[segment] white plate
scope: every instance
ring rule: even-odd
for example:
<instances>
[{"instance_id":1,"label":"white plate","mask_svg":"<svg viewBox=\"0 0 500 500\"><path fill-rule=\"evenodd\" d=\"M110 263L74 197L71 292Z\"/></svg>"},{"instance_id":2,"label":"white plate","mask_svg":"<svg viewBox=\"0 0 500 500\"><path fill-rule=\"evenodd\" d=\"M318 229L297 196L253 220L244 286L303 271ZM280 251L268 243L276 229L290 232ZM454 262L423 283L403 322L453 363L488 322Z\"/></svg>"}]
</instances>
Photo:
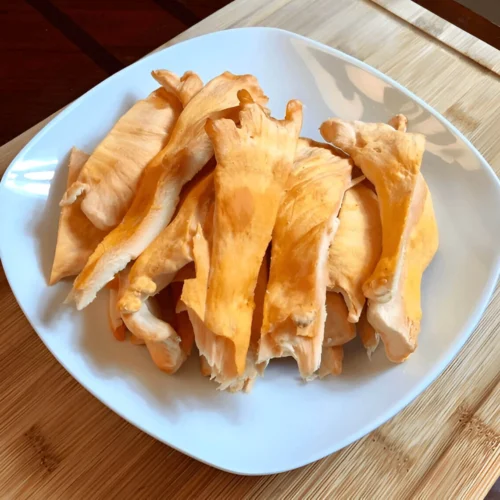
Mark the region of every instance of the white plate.
<instances>
[{"instance_id":1,"label":"white plate","mask_svg":"<svg viewBox=\"0 0 500 500\"><path fill-rule=\"evenodd\" d=\"M293 469L323 457L360 438L397 413L431 383L459 351L483 313L498 276L500 265L500 186L497 177L473 146L446 120L410 92L376 70L340 52L297 35L276 29L253 28L226 31L197 38L155 53L116 74L73 103L38 134L16 157L3 179L0 191L0 248L4 269L18 302L41 339L68 371L85 387L111 409L152 436L189 455L218 468L242 474L267 474ZM318 128L322 121L332 116L369 121L385 121L400 111L408 116L411 130L428 136L423 171L433 195L442 243L422 283L424 320L418 349L405 364L395 366L387 362L381 348L370 363L360 346L349 346L345 361L345 372L338 378L306 384L299 380L294 362L278 361L271 364L250 395L215 392L215 385L200 376L197 360L193 359L175 376L167 376L154 367L145 350L114 340L108 329L103 296L81 314L61 304L71 287L68 282L50 288L46 285L55 247L59 200L64 190L68 152L73 144L90 153L114 122L135 100L148 94L156 85L148 73L155 68L167 68L179 73L192 68L206 81L224 71L255 74L270 98L270 107L276 116L282 116L286 101L298 97L305 105L303 135L319 139Z\"/></svg>"}]
</instances>

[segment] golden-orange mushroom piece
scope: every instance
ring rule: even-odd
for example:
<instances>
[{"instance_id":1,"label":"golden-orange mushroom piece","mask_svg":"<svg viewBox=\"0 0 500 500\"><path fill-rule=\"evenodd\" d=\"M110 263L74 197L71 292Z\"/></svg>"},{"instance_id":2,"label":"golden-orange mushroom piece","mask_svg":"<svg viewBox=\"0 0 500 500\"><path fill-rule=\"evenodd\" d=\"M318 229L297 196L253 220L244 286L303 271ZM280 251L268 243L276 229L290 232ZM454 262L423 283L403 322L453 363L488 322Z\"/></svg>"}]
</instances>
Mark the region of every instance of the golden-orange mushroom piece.
<instances>
[{"instance_id":1,"label":"golden-orange mushroom piece","mask_svg":"<svg viewBox=\"0 0 500 500\"><path fill-rule=\"evenodd\" d=\"M208 211L214 200L214 191L213 174L209 174L194 185L183 201L177 214L173 220L144 251L133 264L129 276L129 287L123 294L119 304L121 311L125 313L132 313L138 311L145 300L150 296L155 294L170 283L178 272L193 260L192 247L192 240L198 224L203 224Z\"/></svg>"},{"instance_id":2,"label":"golden-orange mushroom piece","mask_svg":"<svg viewBox=\"0 0 500 500\"><path fill-rule=\"evenodd\" d=\"M208 240L211 237L203 229L201 225L198 225L193 238L193 257L195 265L195 277L184 281L180 302L177 310L181 310L185 307L189 314L195 334L195 341L203 357L203 346L199 344L198 323L194 321L195 315L202 324L204 321L208 278L210 271L210 244ZM201 333L205 333L204 329Z\"/></svg>"},{"instance_id":3,"label":"golden-orange mushroom piece","mask_svg":"<svg viewBox=\"0 0 500 500\"><path fill-rule=\"evenodd\" d=\"M217 163L215 174L215 207L213 239L205 316L205 324L211 332L227 341L232 350L234 369L237 375L244 374L251 333L251 327L254 308L254 293L260 267L270 241L278 210L293 162L298 138L302 124L302 104L298 101L290 101L287 106L285 120L277 120L269 117L260 105L256 103L245 90L239 93L241 103L239 128L233 121L226 119L207 120L206 130L213 144Z\"/></svg>"},{"instance_id":4,"label":"golden-orange mushroom piece","mask_svg":"<svg viewBox=\"0 0 500 500\"><path fill-rule=\"evenodd\" d=\"M116 340L120 341L124 341L126 337L127 330L120 313L118 309L118 290L114 287L109 287L108 312L108 322L111 330Z\"/></svg>"},{"instance_id":5,"label":"golden-orange mushroom piece","mask_svg":"<svg viewBox=\"0 0 500 500\"><path fill-rule=\"evenodd\" d=\"M407 131L408 120L406 116L401 114L398 114L393 117L389 120L388 124L396 130L403 132Z\"/></svg>"},{"instance_id":6,"label":"golden-orange mushroom piece","mask_svg":"<svg viewBox=\"0 0 500 500\"><path fill-rule=\"evenodd\" d=\"M348 320L348 308L342 295L338 293L328 292L326 295L326 305L327 317L325 325L324 346L340 346L345 344L355 338L356 332L355 325Z\"/></svg>"},{"instance_id":7,"label":"golden-orange mushroom piece","mask_svg":"<svg viewBox=\"0 0 500 500\"><path fill-rule=\"evenodd\" d=\"M333 346L323 348L321 364L319 371L319 377L323 378L329 375L337 376L341 374L343 368L344 350L343 346Z\"/></svg>"},{"instance_id":8,"label":"golden-orange mushroom piece","mask_svg":"<svg viewBox=\"0 0 500 500\"><path fill-rule=\"evenodd\" d=\"M374 192L367 186L365 181L349 189L345 193L339 215L339 226L329 250L328 261L328 289L342 294L349 310L348 320L354 324L358 321L365 302L365 297L363 291L363 285L372 273L381 255L382 235L378 201Z\"/></svg>"},{"instance_id":9,"label":"golden-orange mushroom piece","mask_svg":"<svg viewBox=\"0 0 500 500\"><path fill-rule=\"evenodd\" d=\"M80 199L82 211L97 228L109 231L119 224L132 202L141 175L148 164L166 145L182 110L182 106L177 96L164 88L159 88L144 99L137 102L120 118L88 159L76 181L69 186L61 202L61 206L70 205ZM177 75L171 73L172 79L176 79L176 86L182 83Z\"/></svg>"},{"instance_id":10,"label":"golden-orange mushroom piece","mask_svg":"<svg viewBox=\"0 0 500 500\"><path fill-rule=\"evenodd\" d=\"M175 373L185 361L187 357L186 352L182 349L181 340L174 327L163 319L161 309L156 297L151 297L143 303L139 311L132 314L122 314L122 318L128 330L136 337L143 340L154 363L163 371L170 374ZM120 272L119 277L120 285L118 295L119 301L124 291L128 289L128 277L130 268L128 267Z\"/></svg>"},{"instance_id":11,"label":"golden-orange mushroom piece","mask_svg":"<svg viewBox=\"0 0 500 500\"><path fill-rule=\"evenodd\" d=\"M194 330L189 317L187 310L185 311L181 311L177 313L176 321L178 334L181 340L181 348L186 354L188 356L191 354L194 343Z\"/></svg>"},{"instance_id":12,"label":"golden-orange mushroom piece","mask_svg":"<svg viewBox=\"0 0 500 500\"><path fill-rule=\"evenodd\" d=\"M61 207L55 254L49 284L52 285L65 277L77 275L83 268L87 260L99 243L107 233L98 229L90 222L81 209L81 203L78 199L74 204ZM74 146L70 153L68 165L68 176L67 183L68 187L75 182L89 155Z\"/></svg>"},{"instance_id":13,"label":"golden-orange mushroom piece","mask_svg":"<svg viewBox=\"0 0 500 500\"><path fill-rule=\"evenodd\" d=\"M183 76L179 79L177 75L167 70L153 70L151 74L156 81L169 93L174 93L181 103L184 108L189 102L203 87L203 83L197 74L191 71L185 72Z\"/></svg>"},{"instance_id":14,"label":"golden-orange mushroom piece","mask_svg":"<svg viewBox=\"0 0 500 500\"><path fill-rule=\"evenodd\" d=\"M255 289L255 302L256 306L253 314L250 346L247 353L246 365L243 374L238 375L234 368L234 349L230 341L223 337L217 336L207 328L204 322L208 280L210 269L210 250L211 228L206 228L207 237L203 229L199 226L194 238L193 251L196 270L196 277L184 282L181 300L187 310L193 327L196 344L200 353L200 366L203 376L209 376L219 384L218 390L228 390L229 392L250 391L257 376L262 374L267 363L257 364L257 354L264 298L267 282L267 260L262 261Z\"/></svg>"},{"instance_id":15,"label":"golden-orange mushroom piece","mask_svg":"<svg viewBox=\"0 0 500 500\"><path fill-rule=\"evenodd\" d=\"M320 130L324 139L348 153L370 182L375 186L380 207L382 231L382 253L374 271L364 284L363 290L366 297L376 302L387 302L391 300L396 291L399 274L409 236L423 208L414 203L416 182L419 176L422 159L425 148L425 136L418 134L412 134L396 130L392 126L381 123L374 124L359 122L350 122L337 119L330 119L322 124Z\"/></svg>"},{"instance_id":16,"label":"golden-orange mushroom piece","mask_svg":"<svg viewBox=\"0 0 500 500\"><path fill-rule=\"evenodd\" d=\"M334 292L328 292L326 295L326 315L325 331L323 343L323 349L321 357L321 364L318 373L321 379L328 375L338 375L342 372L343 350L342 346L353 339L356 334L355 325L348 321L348 308L342 295Z\"/></svg>"},{"instance_id":17,"label":"golden-orange mushroom piece","mask_svg":"<svg viewBox=\"0 0 500 500\"><path fill-rule=\"evenodd\" d=\"M181 303L186 309L193 328L195 339L200 355L201 370L203 374L217 380L223 389L228 388L234 380L236 374L232 372L227 376L221 374L228 372L225 368L225 355L231 348L226 339L219 339L205 326L204 322L208 281L210 269L211 227L203 229L201 225L198 225L193 240L193 256L196 270L194 278L185 280L181 297Z\"/></svg>"},{"instance_id":18,"label":"golden-orange mushroom piece","mask_svg":"<svg viewBox=\"0 0 500 500\"><path fill-rule=\"evenodd\" d=\"M436 221L430 192L421 174L418 179L413 202L416 213L420 212L419 205L424 206L410 235L401 268L396 290L391 300L384 303L369 301L367 316L369 322L382 339L388 359L394 362L402 362L416 349L422 315L421 304L421 285L422 275L437 251L439 243L438 229Z\"/></svg>"},{"instance_id":19,"label":"golden-orange mushroom piece","mask_svg":"<svg viewBox=\"0 0 500 500\"><path fill-rule=\"evenodd\" d=\"M194 343L194 331L186 309L185 308L179 309L180 299L182 294L183 284L182 282L177 282L170 284L169 289L172 291L168 300L162 300L162 295L160 292L160 305L163 309L165 307L170 310L170 314L173 316L172 321L181 340L181 348L188 357L191 354ZM163 314L165 319L170 322L169 318Z\"/></svg>"},{"instance_id":20,"label":"golden-orange mushroom piece","mask_svg":"<svg viewBox=\"0 0 500 500\"><path fill-rule=\"evenodd\" d=\"M270 276L265 302L262 335L259 353L259 363L275 357L292 356L297 361L301 375L305 379L312 378L320 365L325 323L325 302L328 273L327 263L328 249L336 228L337 217L343 196L351 181L352 162L338 155L330 146L301 138L297 148L293 169L288 179L285 195L280 206L273 233Z\"/></svg>"},{"instance_id":21,"label":"golden-orange mushroom piece","mask_svg":"<svg viewBox=\"0 0 500 500\"><path fill-rule=\"evenodd\" d=\"M380 336L369 322L367 318L367 307L365 307L362 312L357 325L357 332L367 352L369 359L378 346L380 341Z\"/></svg>"},{"instance_id":22,"label":"golden-orange mushroom piece","mask_svg":"<svg viewBox=\"0 0 500 500\"><path fill-rule=\"evenodd\" d=\"M170 222L176 208L182 187L198 173L213 155L213 148L204 127L207 119L234 115L234 108L239 102L237 96L238 90L245 89L253 96L255 101L264 104L268 102L254 76L248 75L239 76L226 72L207 83L189 102L179 117L167 145L148 165L145 170L133 201L123 220L103 241L89 259L84 269L76 279L68 301L75 301L77 309L82 309L93 301L98 291L131 261L139 256Z\"/></svg>"}]
</instances>

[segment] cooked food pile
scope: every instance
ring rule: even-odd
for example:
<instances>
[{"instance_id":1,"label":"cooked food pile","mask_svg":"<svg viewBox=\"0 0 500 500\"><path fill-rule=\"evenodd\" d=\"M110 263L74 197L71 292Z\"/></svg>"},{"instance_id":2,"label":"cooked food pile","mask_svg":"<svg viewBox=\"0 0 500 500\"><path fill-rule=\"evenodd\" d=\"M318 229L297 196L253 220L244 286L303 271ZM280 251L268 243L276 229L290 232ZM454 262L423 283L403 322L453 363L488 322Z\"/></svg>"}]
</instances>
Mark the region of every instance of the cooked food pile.
<instances>
[{"instance_id":1,"label":"cooked food pile","mask_svg":"<svg viewBox=\"0 0 500 500\"><path fill-rule=\"evenodd\" d=\"M152 73L160 87L124 114L90 156L74 147L70 153L67 189L62 199L58 235L50 285L68 276L76 276L68 299L81 311L106 287L109 297L109 324L115 339L146 347L155 365L173 375L191 354L199 356L201 373L217 382L220 390L248 391L272 358L293 356L303 380L342 373L343 346L358 335L370 356L382 339L388 359L399 364L416 349L422 314L420 296L422 275L438 248L438 233L431 196L420 170L426 139L420 134L406 133L407 120L401 114L384 123L351 122L333 118L320 125L325 144L301 137L303 110L299 100L289 101L283 120L271 117L264 92L254 76L224 73L205 84L191 71L180 77L164 69Z\"/></svg>"}]
</instances>

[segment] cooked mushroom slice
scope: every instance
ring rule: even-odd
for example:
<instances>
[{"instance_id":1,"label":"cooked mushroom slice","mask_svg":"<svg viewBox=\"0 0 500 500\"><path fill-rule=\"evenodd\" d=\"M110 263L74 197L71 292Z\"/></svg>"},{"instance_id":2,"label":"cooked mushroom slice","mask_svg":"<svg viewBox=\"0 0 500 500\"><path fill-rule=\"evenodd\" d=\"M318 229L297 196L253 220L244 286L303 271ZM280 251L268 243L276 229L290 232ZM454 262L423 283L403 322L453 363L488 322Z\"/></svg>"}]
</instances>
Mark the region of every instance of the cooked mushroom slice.
<instances>
[{"instance_id":1,"label":"cooked mushroom slice","mask_svg":"<svg viewBox=\"0 0 500 500\"><path fill-rule=\"evenodd\" d=\"M357 325L357 332L367 352L368 357L371 359L371 356L378 346L380 341L380 336L375 330L372 325L368 322L367 315L367 306L363 310Z\"/></svg>"},{"instance_id":2,"label":"cooked mushroom slice","mask_svg":"<svg viewBox=\"0 0 500 500\"><path fill-rule=\"evenodd\" d=\"M49 285L54 284L64 277L77 275L83 268L87 260L99 243L108 232L99 230L90 222L81 209L81 200L77 201L71 205L61 207L56 247ZM77 178L89 155L73 146L69 156L67 185L70 186Z\"/></svg>"},{"instance_id":3,"label":"cooked mushroom slice","mask_svg":"<svg viewBox=\"0 0 500 500\"><path fill-rule=\"evenodd\" d=\"M75 281L69 301L74 301L78 309L82 309L93 301L98 291L131 261L139 256L170 222L178 202L182 187L200 171L213 155L213 147L204 128L207 118L217 118L221 116L234 115L233 107L238 105L237 92L242 89L247 89L256 101L265 104L267 100L254 77L250 75L236 76L226 72L209 82L191 99L179 117L167 145L146 167L132 204L121 223L104 239L89 259L84 269Z\"/></svg>"},{"instance_id":4,"label":"cooked mushroom slice","mask_svg":"<svg viewBox=\"0 0 500 500\"><path fill-rule=\"evenodd\" d=\"M246 90L239 93L241 103L240 128L229 119L207 120L206 130L213 144L217 163L215 174L215 204L214 227L204 324L213 334L226 342L235 375L244 375L251 334L251 327L254 308L254 293L260 267L270 241L278 210L292 165L302 122L302 104L297 101L290 101L287 106L285 120L277 120L269 117L260 105L254 101ZM213 366L212 360L205 354L209 364Z\"/></svg>"},{"instance_id":5,"label":"cooked mushroom slice","mask_svg":"<svg viewBox=\"0 0 500 500\"><path fill-rule=\"evenodd\" d=\"M323 378L328 375L338 375L342 372L343 350L343 345L350 341L355 337L356 333L354 324L348 321L348 309L342 295L334 292L328 292L326 295L326 309L327 315L326 320L321 363L319 370L319 377Z\"/></svg>"},{"instance_id":6,"label":"cooked mushroom slice","mask_svg":"<svg viewBox=\"0 0 500 500\"><path fill-rule=\"evenodd\" d=\"M382 232L380 220L378 201L374 192L367 186L365 181L346 191L339 214L339 226L329 250L328 261L328 289L342 294L349 310L348 320L354 324L358 321L365 302L365 297L363 293L363 285L372 273L380 257Z\"/></svg>"},{"instance_id":7,"label":"cooked mushroom slice","mask_svg":"<svg viewBox=\"0 0 500 500\"><path fill-rule=\"evenodd\" d=\"M126 334L127 330L124 323L118 308L118 287L119 285L118 280L114 280L111 282L112 286L108 286L109 290L108 309L108 320L110 328L116 340L120 341L124 341L126 338Z\"/></svg>"},{"instance_id":8,"label":"cooked mushroom slice","mask_svg":"<svg viewBox=\"0 0 500 500\"><path fill-rule=\"evenodd\" d=\"M185 361L188 353L182 348L181 339L172 325L166 322L162 317L161 309L159 305L156 297L151 297L142 304L140 310L131 314L122 314L122 317L128 330L136 337L144 341L154 363L163 371L170 374L175 373ZM120 286L118 295L119 301L124 290L128 289L128 277L130 268L128 267L119 273Z\"/></svg>"},{"instance_id":9,"label":"cooked mushroom slice","mask_svg":"<svg viewBox=\"0 0 500 500\"><path fill-rule=\"evenodd\" d=\"M330 146L305 139L300 139L292 171L286 186L286 193L281 204L273 234L270 276L265 302L263 327L259 355L259 363L275 357L293 356L296 360L302 377L306 379L312 378L320 365L325 323L325 301L328 276L328 249L337 225L337 217L344 194L351 181L352 164L349 160L337 155Z\"/></svg>"},{"instance_id":10,"label":"cooked mushroom slice","mask_svg":"<svg viewBox=\"0 0 500 500\"><path fill-rule=\"evenodd\" d=\"M389 302L396 292L409 236L423 209L423 204L415 203L415 188L419 175L423 153L425 148L425 137L419 134L411 134L395 130L392 126L382 123L374 124L359 122L349 122L338 119L330 119L321 125L321 133L326 140L348 153L367 178L375 187L379 201L382 227L382 253L374 271L364 284L363 290L366 297L376 302Z\"/></svg>"},{"instance_id":11,"label":"cooked mushroom slice","mask_svg":"<svg viewBox=\"0 0 500 500\"><path fill-rule=\"evenodd\" d=\"M169 73L173 84L170 89L160 88L151 93L148 97L135 103L116 123L111 130L97 147L85 164L77 180L69 186L60 205L70 205L80 198L82 211L96 227L108 231L117 226L132 203L141 175L148 164L166 145L182 110L178 89L193 80L200 81L195 74L187 74L181 79L173 73Z\"/></svg>"},{"instance_id":12,"label":"cooked mushroom slice","mask_svg":"<svg viewBox=\"0 0 500 500\"><path fill-rule=\"evenodd\" d=\"M157 293L171 282L179 271L193 260L192 247L192 240L198 224L203 224L208 211L214 200L213 174L210 174L194 185L183 201L177 214L173 220L145 250L133 264L129 276L129 287L122 295L119 306L123 313L131 313L139 310L142 304L148 297Z\"/></svg>"},{"instance_id":13,"label":"cooked mushroom slice","mask_svg":"<svg viewBox=\"0 0 500 500\"><path fill-rule=\"evenodd\" d=\"M430 192L422 176L419 177L413 202L417 205L424 204L424 209L410 235L405 255L403 260L398 287L390 301L385 303L380 303L376 301L369 301L367 316L369 322L382 339L387 356L392 362L402 362L416 349L422 314L421 305L421 283L422 275L436 253L438 246L438 229L436 221Z\"/></svg>"}]
</instances>

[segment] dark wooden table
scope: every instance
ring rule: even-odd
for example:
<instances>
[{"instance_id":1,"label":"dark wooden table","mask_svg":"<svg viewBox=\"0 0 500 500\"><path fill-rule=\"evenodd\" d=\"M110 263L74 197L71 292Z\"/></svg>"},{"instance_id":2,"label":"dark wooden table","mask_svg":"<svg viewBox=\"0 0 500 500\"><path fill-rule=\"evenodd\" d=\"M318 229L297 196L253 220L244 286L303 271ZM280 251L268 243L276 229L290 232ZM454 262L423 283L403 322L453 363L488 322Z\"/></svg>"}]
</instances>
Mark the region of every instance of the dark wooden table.
<instances>
[{"instance_id":1,"label":"dark wooden table","mask_svg":"<svg viewBox=\"0 0 500 500\"><path fill-rule=\"evenodd\" d=\"M0 125L0 145L8 141L70 102L115 72L138 59L228 3L230 0L2 0L0 8L0 106L2 110ZM500 0L415 0L419 4L490 44L500 49L500 27L494 23L500 18ZM462 4L484 6L481 12L498 13L488 18L484 17ZM485 2L489 2L491 7L484 10ZM497 4L495 11L491 4Z\"/></svg>"},{"instance_id":2,"label":"dark wooden table","mask_svg":"<svg viewBox=\"0 0 500 500\"><path fill-rule=\"evenodd\" d=\"M3 0L0 4L0 106L3 115L0 124L0 145L8 141L78 97L104 79L133 62L227 4L229 0Z\"/></svg>"}]
</instances>

